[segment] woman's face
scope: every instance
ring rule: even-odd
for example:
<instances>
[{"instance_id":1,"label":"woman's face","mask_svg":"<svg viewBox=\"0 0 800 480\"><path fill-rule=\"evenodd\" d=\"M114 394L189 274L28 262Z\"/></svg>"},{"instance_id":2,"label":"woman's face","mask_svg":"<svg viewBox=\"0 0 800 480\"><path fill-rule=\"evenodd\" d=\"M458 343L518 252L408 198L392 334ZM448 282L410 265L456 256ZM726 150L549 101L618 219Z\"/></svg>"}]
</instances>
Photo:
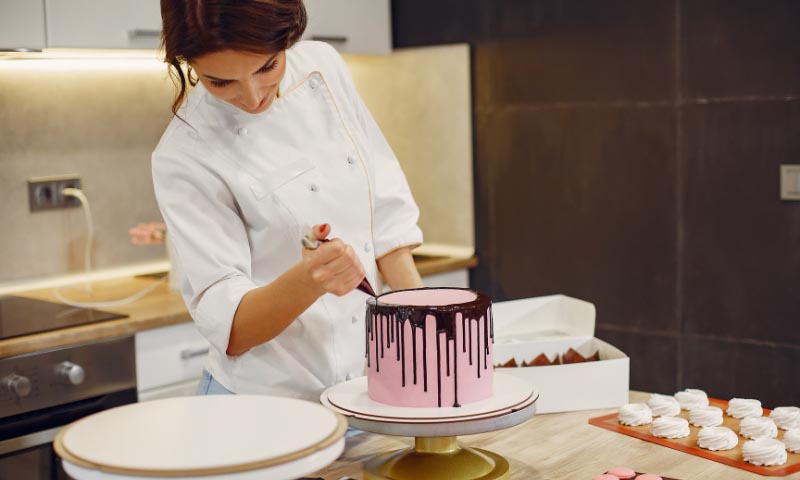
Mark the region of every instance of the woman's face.
<instances>
[{"instance_id":1,"label":"woman's face","mask_svg":"<svg viewBox=\"0 0 800 480\"><path fill-rule=\"evenodd\" d=\"M265 111L270 107L278 92L278 87L285 73L285 51L269 54L261 54L243 51L225 50L204 55L193 59L190 64L197 74L200 81L212 95L233 105L250 114L257 114Z\"/></svg>"}]
</instances>

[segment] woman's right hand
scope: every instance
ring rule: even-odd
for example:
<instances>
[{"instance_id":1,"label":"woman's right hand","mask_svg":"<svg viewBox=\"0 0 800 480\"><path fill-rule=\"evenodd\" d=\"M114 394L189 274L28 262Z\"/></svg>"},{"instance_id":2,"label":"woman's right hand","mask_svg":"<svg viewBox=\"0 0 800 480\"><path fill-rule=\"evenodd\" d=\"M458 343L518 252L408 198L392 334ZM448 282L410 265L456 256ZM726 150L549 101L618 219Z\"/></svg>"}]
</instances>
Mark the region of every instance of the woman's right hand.
<instances>
[{"instance_id":1,"label":"woman's right hand","mask_svg":"<svg viewBox=\"0 0 800 480\"><path fill-rule=\"evenodd\" d=\"M320 242L319 246L315 249L304 248L302 253L303 257L303 265L312 283L320 290L340 296L347 294L356 288L365 276L363 267L352 247L337 237L328 241ZM317 239L321 241L326 239L331 229L328 224L314 226L312 230Z\"/></svg>"}]
</instances>

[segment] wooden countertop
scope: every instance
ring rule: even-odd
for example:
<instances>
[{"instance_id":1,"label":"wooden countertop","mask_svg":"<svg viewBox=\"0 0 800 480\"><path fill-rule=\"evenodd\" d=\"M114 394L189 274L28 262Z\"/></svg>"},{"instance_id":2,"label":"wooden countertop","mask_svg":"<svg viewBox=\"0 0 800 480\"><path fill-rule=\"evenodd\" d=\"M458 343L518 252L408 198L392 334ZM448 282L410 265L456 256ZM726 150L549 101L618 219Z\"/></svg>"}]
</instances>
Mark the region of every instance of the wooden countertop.
<instances>
[{"instance_id":1,"label":"wooden countertop","mask_svg":"<svg viewBox=\"0 0 800 480\"><path fill-rule=\"evenodd\" d=\"M510 462L510 480L589 480L615 466L627 466L637 471L686 480L704 479L751 480L768 478L762 476L594 426L588 424L588 419L614 412L614 410L596 410L590 411L537 415L525 423L502 431L459 437L459 444L485 449L503 456ZM333 464L311 476L335 479L346 476L358 479L363 478L362 467L364 462L376 454L403 448L413 445L413 438L385 436L371 433L364 433L347 439L344 453ZM642 392L630 392L630 402L645 402L650 395ZM788 480L800 480L800 472L784 477L774 477Z\"/></svg>"},{"instance_id":2,"label":"wooden countertop","mask_svg":"<svg viewBox=\"0 0 800 480\"><path fill-rule=\"evenodd\" d=\"M0 358L109 338L133 334L139 331L192 321L181 297L178 293L170 291L165 281L139 300L126 305L99 309L128 315L128 318L113 320L9 339L0 341ZM94 283L92 297L79 290L62 289L62 294L73 300L80 302L94 302L125 298L153 284L158 278L151 276L115 279ZM476 257L435 256L415 258L418 269L423 276L474 267L478 262ZM57 302L52 289L47 289L15 293L15 295Z\"/></svg>"}]
</instances>

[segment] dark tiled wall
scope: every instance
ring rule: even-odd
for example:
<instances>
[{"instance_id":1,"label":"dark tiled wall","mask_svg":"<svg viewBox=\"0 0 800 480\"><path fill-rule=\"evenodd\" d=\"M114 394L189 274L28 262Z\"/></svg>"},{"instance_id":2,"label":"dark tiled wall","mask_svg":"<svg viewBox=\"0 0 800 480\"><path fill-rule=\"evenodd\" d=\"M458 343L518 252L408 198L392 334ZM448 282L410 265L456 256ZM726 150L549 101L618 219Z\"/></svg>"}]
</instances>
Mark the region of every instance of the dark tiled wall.
<instances>
[{"instance_id":1,"label":"dark tiled wall","mask_svg":"<svg viewBox=\"0 0 800 480\"><path fill-rule=\"evenodd\" d=\"M760 398L768 407L800 403L800 384L796 380L800 359L800 202L781 202L778 193L779 164L800 162L800 2L793 0L460 0L404 0L392 2L395 47L465 42L473 45L473 67L477 250L482 262L472 276L472 286L491 293L497 301L559 292L594 302L598 310L598 335L623 348L631 357L632 388L669 393L685 387L700 387L719 397L746 396Z\"/></svg>"}]
</instances>

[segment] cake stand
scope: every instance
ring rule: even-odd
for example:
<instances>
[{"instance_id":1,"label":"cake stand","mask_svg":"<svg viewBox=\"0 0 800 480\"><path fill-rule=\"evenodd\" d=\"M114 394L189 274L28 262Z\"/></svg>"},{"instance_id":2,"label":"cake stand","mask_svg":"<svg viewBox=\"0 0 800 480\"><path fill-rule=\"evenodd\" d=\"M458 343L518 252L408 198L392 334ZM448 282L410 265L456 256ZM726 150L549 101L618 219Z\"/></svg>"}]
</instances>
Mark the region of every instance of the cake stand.
<instances>
[{"instance_id":1,"label":"cake stand","mask_svg":"<svg viewBox=\"0 0 800 480\"><path fill-rule=\"evenodd\" d=\"M498 454L481 449L459 446L456 437L505 429L527 421L534 415L538 393L525 381L509 375L495 373L493 379L493 396L489 399L459 407L429 408L394 407L371 400L367 393L367 377L360 377L334 386L324 391L321 398L323 405L347 417L350 427L379 434L416 437L414 447L379 454L364 464L364 480L421 480L446 478L452 480L492 480L507 479L509 474L509 462Z\"/></svg>"}]
</instances>

